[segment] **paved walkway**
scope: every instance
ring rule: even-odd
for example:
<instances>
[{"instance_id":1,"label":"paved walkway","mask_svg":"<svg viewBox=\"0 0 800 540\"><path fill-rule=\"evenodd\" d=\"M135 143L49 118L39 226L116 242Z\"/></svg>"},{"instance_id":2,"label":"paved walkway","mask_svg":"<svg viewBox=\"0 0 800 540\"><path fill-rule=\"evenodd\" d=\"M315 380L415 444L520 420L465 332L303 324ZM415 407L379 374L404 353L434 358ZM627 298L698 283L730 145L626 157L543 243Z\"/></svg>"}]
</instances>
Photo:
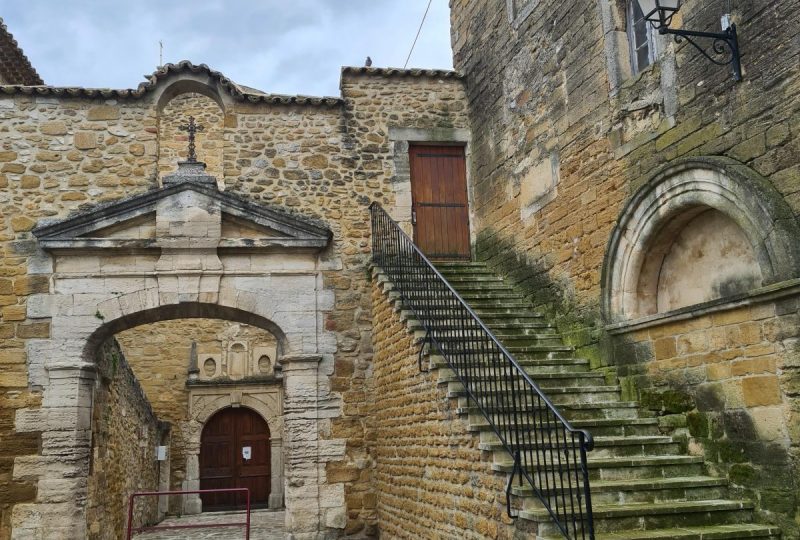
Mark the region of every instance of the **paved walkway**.
<instances>
[{"instance_id":1,"label":"paved walkway","mask_svg":"<svg viewBox=\"0 0 800 540\"><path fill-rule=\"evenodd\" d=\"M201 529L173 529L140 533L133 536L138 540L233 540L245 538L244 527L221 527ZM284 511L257 510L251 513L251 540L284 540ZM217 512L176 518L168 518L158 525L185 525L208 524L245 521L245 514L241 512Z\"/></svg>"}]
</instances>

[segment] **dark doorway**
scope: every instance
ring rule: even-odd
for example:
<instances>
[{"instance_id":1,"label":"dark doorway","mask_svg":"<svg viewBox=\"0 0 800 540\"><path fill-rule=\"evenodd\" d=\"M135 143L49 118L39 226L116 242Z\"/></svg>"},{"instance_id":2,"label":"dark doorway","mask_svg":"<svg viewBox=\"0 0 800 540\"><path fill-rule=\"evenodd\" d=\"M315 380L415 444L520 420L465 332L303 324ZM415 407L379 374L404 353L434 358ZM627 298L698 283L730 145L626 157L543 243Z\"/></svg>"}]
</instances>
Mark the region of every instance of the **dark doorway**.
<instances>
[{"instance_id":1,"label":"dark doorway","mask_svg":"<svg viewBox=\"0 0 800 540\"><path fill-rule=\"evenodd\" d=\"M215 414L205 425L201 437L200 462L200 489L249 488L251 495L251 505L257 507L267 507L270 488L271 465L270 446L270 433L266 421L258 414L248 408L227 408ZM244 505L245 497L240 494L202 494L203 511L225 510Z\"/></svg>"},{"instance_id":2,"label":"dark doorway","mask_svg":"<svg viewBox=\"0 0 800 540\"><path fill-rule=\"evenodd\" d=\"M466 178L466 171L464 146L434 146L412 145L410 149L410 156L412 195L412 220L414 224L415 242L428 257L438 259L470 259L469 211Z\"/></svg>"}]
</instances>

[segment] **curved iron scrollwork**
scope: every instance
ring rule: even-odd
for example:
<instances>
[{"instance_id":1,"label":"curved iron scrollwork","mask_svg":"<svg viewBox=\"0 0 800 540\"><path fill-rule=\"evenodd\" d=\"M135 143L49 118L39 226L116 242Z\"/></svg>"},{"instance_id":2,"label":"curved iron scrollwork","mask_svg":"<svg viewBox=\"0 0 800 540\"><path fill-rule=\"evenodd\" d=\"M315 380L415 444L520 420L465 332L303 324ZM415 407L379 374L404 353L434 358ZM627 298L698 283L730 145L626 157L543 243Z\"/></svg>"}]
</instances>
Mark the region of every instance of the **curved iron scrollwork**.
<instances>
[{"instance_id":1,"label":"curved iron scrollwork","mask_svg":"<svg viewBox=\"0 0 800 540\"><path fill-rule=\"evenodd\" d=\"M741 61L736 25L732 25L721 33L703 32L697 32L685 30L674 30L667 27L659 27L659 33L673 35L676 43L681 43L684 39L702 54L706 58L713 63L720 66L731 65L735 81L742 81ZM710 47L703 47L696 41L700 38L712 40ZM724 56L723 60L718 58Z\"/></svg>"},{"instance_id":2,"label":"curved iron scrollwork","mask_svg":"<svg viewBox=\"0 0 800 540\"><path fill-rule=\"evenodd\" d=\"M710 48L715 56L720 56L724 55L728 58L722 61L716 59L694 40L688 36L678 36L673 37L676 43L680 43L685 40L697 49L705 57L714 64L722 66L729 65L733 60L733 48L731 44L727 39L721 38L714 39Z\"/></svg>"}]
</instances>

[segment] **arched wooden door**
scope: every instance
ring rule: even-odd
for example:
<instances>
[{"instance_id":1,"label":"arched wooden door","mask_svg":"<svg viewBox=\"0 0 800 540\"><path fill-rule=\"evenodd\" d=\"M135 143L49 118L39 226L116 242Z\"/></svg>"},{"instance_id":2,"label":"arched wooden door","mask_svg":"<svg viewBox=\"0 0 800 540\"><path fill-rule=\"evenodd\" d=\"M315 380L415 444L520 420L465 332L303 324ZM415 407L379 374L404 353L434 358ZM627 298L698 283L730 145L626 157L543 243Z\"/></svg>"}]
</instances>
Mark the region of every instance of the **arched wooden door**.
<instances>
[{"instance_id":1,"label":"arched wooden door","mask_svg":"<svg viewBox=\"0 0 800 540\"><path fill-rule=\"evenodd\" d=\"M258 414L248 408L228 408L220 411L210 418L204 427L201 437L200 461L200 489L249 488L251 493L251 505L265 507L268 503L271 476L270 433L266 421ZM245 500L244 495L230 494L202 494L203 511L230 509L244 504Z\"/></svg>"}]
</instances>

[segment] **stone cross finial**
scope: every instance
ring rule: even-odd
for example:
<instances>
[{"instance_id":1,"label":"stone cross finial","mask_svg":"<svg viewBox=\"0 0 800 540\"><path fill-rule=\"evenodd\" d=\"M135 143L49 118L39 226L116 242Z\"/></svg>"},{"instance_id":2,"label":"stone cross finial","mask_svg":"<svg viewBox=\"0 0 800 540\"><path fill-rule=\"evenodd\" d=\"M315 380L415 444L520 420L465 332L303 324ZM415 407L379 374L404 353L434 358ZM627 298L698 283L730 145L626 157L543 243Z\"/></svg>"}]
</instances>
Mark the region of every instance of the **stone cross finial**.
<instances>
[{"instance_id":1,"label":"stone cross finial","mask_svg":"<svg viewBox=\"0 0 800 540\"><path fill-rule=\"evenodd\" d=\"M204 126L196 124L193 116L189 116L189 120L188 124L184 124L178 127L179 130L188 132L188 137L189 141L187 162L192 163L197 162L195 150L195 137L196 133L204 130Z\"/></svg>"}]
</instances>

